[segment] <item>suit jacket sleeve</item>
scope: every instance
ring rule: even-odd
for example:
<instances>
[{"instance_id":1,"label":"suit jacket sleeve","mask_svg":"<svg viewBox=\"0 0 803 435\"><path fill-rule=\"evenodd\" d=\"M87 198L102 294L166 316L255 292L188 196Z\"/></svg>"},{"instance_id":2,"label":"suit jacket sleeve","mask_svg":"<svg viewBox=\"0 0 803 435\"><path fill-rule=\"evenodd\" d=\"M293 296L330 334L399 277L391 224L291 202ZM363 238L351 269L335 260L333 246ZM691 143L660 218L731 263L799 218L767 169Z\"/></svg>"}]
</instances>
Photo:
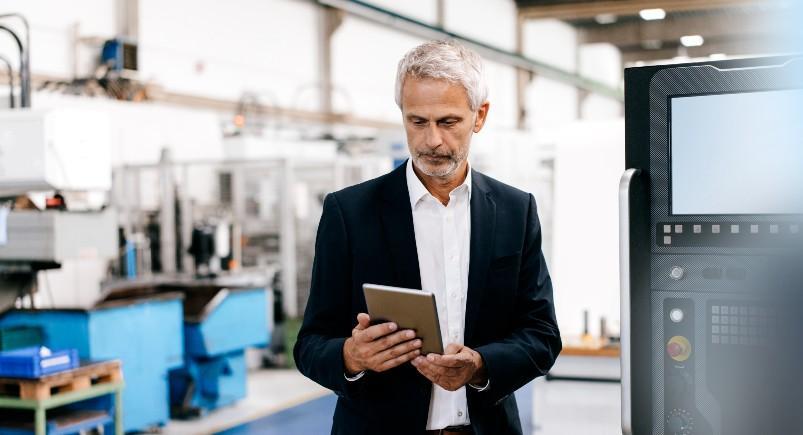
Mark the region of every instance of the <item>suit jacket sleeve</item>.
<instances>
[{"instance_id":1,"label":"suit jacket sleeve","mask_svg":"<svg viewBox=\"0 0 803 435\"><path fill-rule=\"evenodd\" d=\"M360 382L347 382L344 377L345 371L342 352L346 337L350 336L354 321L350 318L351 308L350 283L351 259L345 223L337 197L333 194L328 194L324 201L323 210L317 233L309 299L304 315L304 319L294 349L294 356L297 367L304 375L341 396L350 395Z\"/></svg>"},{"instance_id":2,"label":"suit jacket sleeve","mask_svg":"<svg viewBox=\"0 0 803 435\"><path fill-rule=\"evenodd\" d=\"M495 404L536 377L545 374L551 367L561 350L562 346L554 310L552 284L541 249L542 237L534 196L529 195L529 203L519 279L514 311L512 332L502 340L478 347L476 351L480 353L484 361L490 382L490 388L482 392L468 390L482 403Z\"/></svg>"}]
</instances>

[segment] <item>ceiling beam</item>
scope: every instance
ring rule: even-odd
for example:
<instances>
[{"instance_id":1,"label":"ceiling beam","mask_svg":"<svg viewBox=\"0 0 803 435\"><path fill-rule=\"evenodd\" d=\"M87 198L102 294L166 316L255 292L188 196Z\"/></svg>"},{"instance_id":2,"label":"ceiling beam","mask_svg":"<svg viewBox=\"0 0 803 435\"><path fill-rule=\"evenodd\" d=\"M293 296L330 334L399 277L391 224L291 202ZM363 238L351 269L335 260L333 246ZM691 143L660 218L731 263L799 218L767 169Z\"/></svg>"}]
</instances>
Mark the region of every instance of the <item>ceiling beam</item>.
<instances>
[{"instance_id":1,"label":"ceiling beam","mask_svg":"<svg viewBox=\"0 0 803 435\"><path fill-rule=\"evenodd\" d=\"M582 2L537 5L520 7L520 11L526 18L531 19L551 18L567 20L572 20L595 17L602 14L610 14L626 16L638 15L639 11L643 9L660 8L668 12L697 11L739 7L775 2L775 0L764 0L760 2L756 0L602 0L596 1L590 0Z\"/></svg>"},{"instance_id":2,"label":"ceiling beam","mask_svg":"<svg viewBox=\"0 0 803 435\"><path fill-rule=\"evenodd\" d=\"M527 57L522 54L495 46L480 40L450 31L392 11L361 0L310 0L320 5L340 9L349 14L392 29L410 34L423 39L453 39L475 50L486 59L529 71L535 74L580 88L596 94L605 96L620 101L624 99L621 89L544 62Z\"/></svg>"},{"instance_id":3,"label":"ceiling beam","mask_svg":"<svg viewBox=\"0 0 803 435\"><path fill-rule=\"evenodd\" d=\"M763 15L757 20L755 15L728 13L718 14L690 15L670 17L659 22L653 21L631 20L605 25L582 27L578 28L579 43L609 43L620 47L641 45L645 41L670 41L677 42L681 36L693 34L701 35L706 39L722 39L736 37L744 39L754 36L765 36L773 34L779 31L768 24L774 21L771 15Z\"/></svg>"}]
</instances>

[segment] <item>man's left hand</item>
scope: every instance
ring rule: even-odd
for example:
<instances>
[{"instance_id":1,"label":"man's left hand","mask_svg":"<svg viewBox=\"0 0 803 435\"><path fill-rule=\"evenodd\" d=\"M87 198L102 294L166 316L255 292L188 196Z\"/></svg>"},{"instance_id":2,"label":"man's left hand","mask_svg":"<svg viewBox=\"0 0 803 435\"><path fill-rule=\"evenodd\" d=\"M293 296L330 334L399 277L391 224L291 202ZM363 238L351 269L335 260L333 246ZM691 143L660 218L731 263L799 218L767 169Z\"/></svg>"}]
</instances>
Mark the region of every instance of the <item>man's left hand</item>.
<instances>
[{"instance_id":1,"label":"man's left hand","mask_svg":"<svg viewBox=\"0 0 803 435\"><path fill-rule=\"evenodd\" d=\"M449 344L446 349L444 355L429 354L425 357L421 356L414 359L412 363L420 373L434 383L449 391L455 391L469 383L473 385L482 385L486 383L487 379L484 363L480 354L466 346L455 344Z\"/></svg>"}]
</instances>

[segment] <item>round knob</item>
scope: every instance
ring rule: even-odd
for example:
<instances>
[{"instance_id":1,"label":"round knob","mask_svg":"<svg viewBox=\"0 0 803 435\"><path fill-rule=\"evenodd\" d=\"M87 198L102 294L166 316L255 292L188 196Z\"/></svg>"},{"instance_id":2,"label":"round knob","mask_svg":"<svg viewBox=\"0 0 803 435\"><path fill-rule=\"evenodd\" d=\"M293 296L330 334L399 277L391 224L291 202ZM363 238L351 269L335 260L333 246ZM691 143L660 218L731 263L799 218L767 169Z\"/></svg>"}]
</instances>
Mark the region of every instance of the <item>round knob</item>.
<instances>
[{"instance_id":1,"label":"round knob","mask_svg":"<svg viewBox=\"0 0 803 435\"><path fill-rule=\"evenodd\" d=\"M682 267L678 266L673 266L670 271L670 277L674 280L679 280L683 278L685 273L684 269Z\"/></svg>"},{"instance_id":2,"label":"round knob","mask_svg":"<svg viewBox=\"0 0 803 435\"><path fill-rule=\"evenodd\" d=\"M683 320L684 316L684 311L679 308L672 308L674 309L670 310L669 317L671 321L675 323L679 323Z\"/></svg>"}]
</instances>

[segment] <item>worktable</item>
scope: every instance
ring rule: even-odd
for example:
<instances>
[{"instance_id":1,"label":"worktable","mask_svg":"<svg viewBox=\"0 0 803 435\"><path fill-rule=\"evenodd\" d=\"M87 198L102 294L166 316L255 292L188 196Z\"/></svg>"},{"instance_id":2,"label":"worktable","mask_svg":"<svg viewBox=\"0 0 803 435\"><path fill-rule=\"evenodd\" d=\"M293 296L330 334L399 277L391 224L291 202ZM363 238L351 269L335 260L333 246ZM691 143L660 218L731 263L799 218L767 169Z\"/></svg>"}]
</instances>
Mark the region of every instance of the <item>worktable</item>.
<instances>
[{"instance_id":1,"label":"worktable","mask_svg":"<svg viewBox=\"0 0 803 435\"><path fill-rule=\"evenodd\" d=\"M0 378L0 408L34 411L34 422L33 429L35 435L57 434L61 432L55 429L48 430L47 411L59 407L106 395L114 395L113 423L115 435L123 435L122 414L122 391L124 387L119 361L106 361L84 363L76 369L57 373L37 379ZM89 420L94 427L108 422L101 415ZM7 394L14 391L14 395ZM73 426L71 431L77 429Z\"/></svg>"}]
</instances>

